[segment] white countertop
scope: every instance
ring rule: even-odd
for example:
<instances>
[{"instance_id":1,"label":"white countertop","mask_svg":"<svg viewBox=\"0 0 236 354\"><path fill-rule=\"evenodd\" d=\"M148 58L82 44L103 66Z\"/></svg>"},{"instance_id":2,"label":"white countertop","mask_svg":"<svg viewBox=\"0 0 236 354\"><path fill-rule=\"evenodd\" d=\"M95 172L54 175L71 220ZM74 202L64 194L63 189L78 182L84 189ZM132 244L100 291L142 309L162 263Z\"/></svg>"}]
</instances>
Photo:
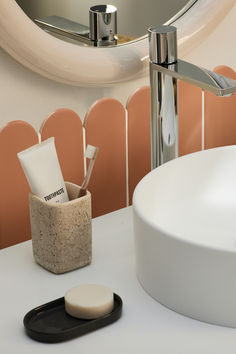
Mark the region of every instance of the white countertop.
<instances>
[{"instance_id":1,"label":"white countertop","mask_svg":"<svg viewBox=\"0 0 236 354\"><path fill-rule=\"evenodd\" d=\"M0 296L0 349L3 354L13 353L22 354L52 353L111 354L155 353L166 354L212 354L236 354L236 329L211 325L187 318L164 307L147 295L140 285L136 277L135 270L134 247L132 225L132 208L126 208L93 220L93 259L91 265L62 275L55 275L45 270L34 262L30 241L25 242L0 251L0 277L1 281ZM63 296L66 291L72 287L84 283L96 283L108 286L123 299L123 314L117 322L96 331L69 341L55 344L48 344L37 342L26 336L23 325L23 317L28 311L37 306Z\"/></svg>"}]
</instances>

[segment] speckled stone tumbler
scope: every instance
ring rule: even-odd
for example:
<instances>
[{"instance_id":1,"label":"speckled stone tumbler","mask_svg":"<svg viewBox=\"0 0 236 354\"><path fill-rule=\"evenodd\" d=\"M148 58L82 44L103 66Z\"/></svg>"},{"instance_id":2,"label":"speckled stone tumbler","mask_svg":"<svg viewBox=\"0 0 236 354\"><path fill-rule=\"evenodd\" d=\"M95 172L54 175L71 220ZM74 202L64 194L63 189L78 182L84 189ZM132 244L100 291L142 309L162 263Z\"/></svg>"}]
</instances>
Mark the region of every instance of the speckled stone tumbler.
<instances>
[{"instance_id":1,"label":"speckled stone tumbler","mask_svg":"<svg viewBox=\"0 0 236 354\"><path fill-rule=\"evenodd\" d=\"M79 186L66 182L66 186L69 198L69 202L58 204L45 202L40 198L30 193L29 199L30 203L30 216L33 253L35 259L38 264L50 271L57 274L67 272L82 267L91 263L92 255L92 237L91 214L91 195L88 191L85 196L78 198Z\"/></svg>"}]
</instances>

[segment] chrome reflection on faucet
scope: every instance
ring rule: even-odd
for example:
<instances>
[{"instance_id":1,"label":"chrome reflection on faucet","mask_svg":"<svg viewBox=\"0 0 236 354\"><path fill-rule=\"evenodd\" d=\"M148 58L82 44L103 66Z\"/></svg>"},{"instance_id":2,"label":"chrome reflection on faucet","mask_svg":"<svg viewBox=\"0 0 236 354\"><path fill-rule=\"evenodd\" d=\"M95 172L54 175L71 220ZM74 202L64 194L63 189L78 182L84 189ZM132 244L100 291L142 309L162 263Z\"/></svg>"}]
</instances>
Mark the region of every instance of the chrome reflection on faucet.
<instances>
[{"instance_id":1,"label":"chrome reflection on faucet","mask_svg":"<svg viewBox=\"0 0 236 354\"><path fill-rule=\"evenodd\" d=\"M99 47L104 46L113 46L117 44L117 8L112 5L97 5L89 8L89 27L67 19L62 17L56 16L50 16L43 18L39 19L35 19L36 24L37 24L46 31L58 34L66 37L71 39L79 41L88 45Z\"/></svg>"},{"instance_id":2,"label":"chrome reflection on faucet","mask_svg":"<svg viewBox=\"0 0 236 354\"><path fill-rule=\"evenodd\" d=\"M159 26L157 27L149 28L149 46L150 68L151 106L151 151L152 169L172 159L178 157L178 131L177 80L180 79L194 85L211 92L219 96L227 96L236 92L236 81L184 61L177 58L177 34L176 27L172 26Z\"/></svg>"}]
</instances>

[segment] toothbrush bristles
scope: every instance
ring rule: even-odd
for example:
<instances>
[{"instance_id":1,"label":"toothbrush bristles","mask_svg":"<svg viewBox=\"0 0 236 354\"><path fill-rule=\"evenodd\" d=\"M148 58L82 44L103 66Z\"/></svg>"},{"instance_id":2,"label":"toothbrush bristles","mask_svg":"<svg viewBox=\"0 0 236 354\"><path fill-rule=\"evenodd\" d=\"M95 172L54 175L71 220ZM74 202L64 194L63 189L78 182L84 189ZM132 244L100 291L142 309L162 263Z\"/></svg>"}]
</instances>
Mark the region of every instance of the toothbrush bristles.
<instances>
[{"instance_id":1,"label":"toothbrush bristles","mask_svg":"<svg viewBox=\"0 0 236 354\"><path fill-rule=\"evenodd\" d=\"M98 151L98 147L93 146L91 145L87 145L86 151L85 153L85 157L89 159L93 159L95 158Z\"/></svg>"}]
</instances>

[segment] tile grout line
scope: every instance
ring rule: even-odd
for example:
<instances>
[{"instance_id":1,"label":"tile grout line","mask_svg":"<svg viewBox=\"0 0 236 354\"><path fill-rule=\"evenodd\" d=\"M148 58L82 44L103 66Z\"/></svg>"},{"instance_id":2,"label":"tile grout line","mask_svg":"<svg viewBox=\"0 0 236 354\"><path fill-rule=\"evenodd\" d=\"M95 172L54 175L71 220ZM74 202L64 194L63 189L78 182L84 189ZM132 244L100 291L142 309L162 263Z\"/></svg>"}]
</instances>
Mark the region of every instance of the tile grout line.
<instances>
[{"instance_id":1,"label":"tile grout line","mask_svg":"<svg viewBox=\"0 0 236 354\"><path fill-rule=\"evenodd\" d=\"M129 172L128 155L128 112L126 108L125 109L125 134L126 152L126 206L129 206Z\"/></svg>"},{"instance_id":2,"label":"tile grout line","mask_svg":"<svg viewBox=\"0 0 236 354\"><path fill-rule=\"evenodd\" d=\"M201 138L202 142L202 147L201 145L202 150L205 150L205 92L206 91L202 90L202 140Z\"/></svg>"}]
</instances>

